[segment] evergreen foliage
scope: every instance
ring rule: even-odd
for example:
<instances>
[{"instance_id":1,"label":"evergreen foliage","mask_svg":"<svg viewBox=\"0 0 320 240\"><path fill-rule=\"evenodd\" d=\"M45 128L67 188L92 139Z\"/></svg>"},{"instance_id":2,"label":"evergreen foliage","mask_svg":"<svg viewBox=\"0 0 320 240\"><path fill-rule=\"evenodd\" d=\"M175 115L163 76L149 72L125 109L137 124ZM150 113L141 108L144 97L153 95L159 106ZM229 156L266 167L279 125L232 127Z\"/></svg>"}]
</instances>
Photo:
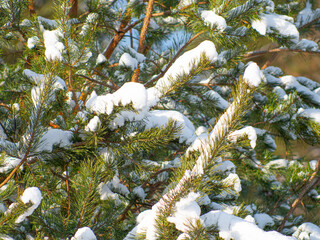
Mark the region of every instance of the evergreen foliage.
<instances>
[{"instance_id":1,"label":"evergreen foliage","mask_svg":"<svg viewBox=\"0 0 320 240\"><path fill-rule=\"evenodd\" d=\"M28 0L0 0L0 239L236 239L320 239L320 194L320 160L310 161L303 156L296 158L289 154L281 160L276 151L281 143L289 153L295 141L317 146L320 142L320 84L306 77L286 75L278 66L271 66L275 56L288 52L308 54L320 54L318 43L304 38L320 28L320 9L314 9L312 2L289 2L265 0L154 1L56 0L52 2L50 19L40 15L35 2ZM299 206L316 214L312 219L294 212ZM261 67L250 60L269 54L271 58ZM259 49L261 42L272 42L274 47L267 50Z\"/></svg>"}]
</instances>

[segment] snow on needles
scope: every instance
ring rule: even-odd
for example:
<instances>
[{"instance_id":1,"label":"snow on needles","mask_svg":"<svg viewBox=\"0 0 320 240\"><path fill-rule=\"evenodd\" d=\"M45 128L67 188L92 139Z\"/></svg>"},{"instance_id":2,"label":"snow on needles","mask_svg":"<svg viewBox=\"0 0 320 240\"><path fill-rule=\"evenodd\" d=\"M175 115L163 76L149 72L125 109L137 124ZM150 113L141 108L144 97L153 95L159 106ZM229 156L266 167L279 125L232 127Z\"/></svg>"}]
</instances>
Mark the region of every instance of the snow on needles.
<instances>
[{"instance_id":1,"label":"snow on needles","mask_svg":"<svg viewBox=\"0 0 320 240\"><path fill-rule=\"evenodd\" d=\"M205 214L200 217L202 219L206 227L213 226L217 226L219 231L219 236L226 240L231 240L229 239L238 240L246 240L250 239L261 240L271 240L269 239L278 240L294 240L294 238L285 236L275 231L270 231L268 232L264 231L256 225L241 218L221 211L217 210L215 211L210 211L209 213Z\"/></svg>"},{"instance_id":2,"label":"snow on needles","mask_svg":"<svg viewBox=\"0 0 320 240\"><path fill-rule=\"evenodd\" d=\"M114 106L118 106L120 105L125 106L132 103L134 110L141 111L147 107L147 93L145 88L142 84L138 83L131 82L127 82L118 90L112 94L97 96L95 92L93 92L88 100L87 99L86 105L87 109L98 114L106 114L110 115L112 113Z\"/></svg>"},{"instance_id":3,"label":"snow on needles","mask_svg":"<svg viewBox=\"0 0 320 240\"><path fill-rule=\"evenodd\" d=\"M249 63L244 72L243 77L243 78L247 84L251 87L258 87L261 82L262 76L263 78L263 74L260 70L259 66L254 62L249 62Z\"/></svg>"},{"instance_id":4,"label":"snow on needles","mask_svg":"<svg viewBox=\"0 0 320 240\"><path fill-rule=\"evenodd\" d=\"M180 127L181 125L181 130L179 134L180 142L184 142L185 141L188 143L192 143L195 137L194 133L195 129L191 121L185 116L179 112L171 110L155 110L150 112L146 120L146 128L148 129L161 126L168 124L169 120L173 120L177 122Z\"/></svg>"},{"instance_id":5,"label":"snow on needles","mask_svg":"<svg viewBox=\"0 0 320 240\"><path fill-rule=\"evenodd\" d=\"M70 145L71 145L71 138L73 137L73 133L70 131L65 131L61 129L49 129L42 137L40 141L40 145L37 149L37 151L50 151L50 153L53 149L54 145L58 145L61 147L66 147Z\"/></svg>"},{"instance_id":6,"label":"snow on needles","mask_svg":"<svg viewBox=\"0 0 320 240\"><path fill-rule=\"evenodd\" d=\"M81 227L83 228L79 228L75 234L74 237L71 238L71 240L95 240L97 239L93 231L88 227Z\"/></svg>"},{"instance_id":7,"label":"snow on needles","mask_svg":"<svg viewBox=\"0 0 320 240\"><path fill-rule=\"evenodd\" d=\"M252 27L262 35L266 35L266 33L276 33L280 34L285 37L289 37L295 40L299 40L299 32L296 27L293 23L293 18L290 17L285 15L280 15L273 13L264 13L266 14L261 14L261 19L252 21Z\"/></svg>"},{"instance_id":8,"label":"snow on needles","mask_svg":"<svg viewBox=\"0 0 320 240\"><path fill-rule=\"evenodd\" d=\"M216 14L215 15L215 11L210 11L206 10L201 12L201 17L207 25L211 27L213 29L215 28L219 31L223 31L227 26L226 22L224 18Z\"/></svg>"},{"instance_id":9,"label":"snow on needles","mask_svg":"<svg viewBox=\"0 0 320 240\"><path fill-rule=\"evenodd\" d=\"M201 210L199 205L198 204L195 200L200 197L200 194L193 192L189 193L187 197L183 198L179 201L177 202L175 206L175 210L173 214L173 216L167 218L168 221L175 224L176 228L177 229L183 232L187 232L188 230L188 226L191 222L194 226L196 222L196 221L201 219L200 218Z\"/></svg>"},{"instance_id":10,"label":"snow on needles","mask_svg":"<svg viewBox=\"0 0 320 240\"><path fill-rule=\"evenodd\" d=\"M45 55L47 60L58 61L62 61L63 59L62 52L65 48L65 47L62 42L59 41L59 36L61 36L61 32L60 34L59 30L54 30L50 31L48 30L44 30L43 34L45 49L46 47Z\"/></svg>"},{"instance_id":11,"label":"snow on needles","mask_svg":"<svg viewBox=\"0 0 320 240\"><path fill-rule=\"evenodd\" d=\"M195 48L182 54L172 65L167 71L163 77L159 79L157 83L153 88L149 88L148 92L150 96L148 100L148 106L154 106L162 95L169 90L176 84L178 76L182 76L184 74L190 74L193 67L199 64L202 56L203 56L212 63L216 61L218 57L218 54L215 47L214 43L210 41L206 40L201 43Z\"/></svg>"},{"instance_id":12,"label":"snow on needles","mask_svg":"<svg viewBox=\"0 0 320 240\"><path fill-rule=\"evenodd\" d=\"M19 223L25 220L25 218L31 215L34 211L40 204L42 199L42 195L40 190L36 187L30 187L26 189L20 198L20 200L25 204L30 203L34 204L32 206L28 208L25 212L18 217L15 222L18 223ZM16 208L17 203L12 203L9 207L6 213L8 214L15 206Z\"/></svg>"}]
</instances>

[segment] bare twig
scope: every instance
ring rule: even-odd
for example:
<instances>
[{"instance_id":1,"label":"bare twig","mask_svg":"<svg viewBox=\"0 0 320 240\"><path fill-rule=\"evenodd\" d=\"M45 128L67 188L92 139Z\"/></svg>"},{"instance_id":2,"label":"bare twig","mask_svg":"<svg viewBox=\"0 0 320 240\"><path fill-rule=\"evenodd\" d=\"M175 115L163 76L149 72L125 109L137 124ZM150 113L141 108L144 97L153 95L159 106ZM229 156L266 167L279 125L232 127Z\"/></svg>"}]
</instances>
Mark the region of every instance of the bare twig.
<instances>
[{"instance_id":1,"label":"bare twig","mask_svg":"<svg viewBox=\"0 0 320 240\"><path fill-rule=\"evenodd\" d=\"M299 53L316 54L320 54L320 52L311 51L307 51L298 49L289 49L275 48L277 49L263 50L249 52L243 55L245 59L246 58L249 59L262 56L263 55L271 53L290 52L295 53Z\"/></svg>"}]
</instances>

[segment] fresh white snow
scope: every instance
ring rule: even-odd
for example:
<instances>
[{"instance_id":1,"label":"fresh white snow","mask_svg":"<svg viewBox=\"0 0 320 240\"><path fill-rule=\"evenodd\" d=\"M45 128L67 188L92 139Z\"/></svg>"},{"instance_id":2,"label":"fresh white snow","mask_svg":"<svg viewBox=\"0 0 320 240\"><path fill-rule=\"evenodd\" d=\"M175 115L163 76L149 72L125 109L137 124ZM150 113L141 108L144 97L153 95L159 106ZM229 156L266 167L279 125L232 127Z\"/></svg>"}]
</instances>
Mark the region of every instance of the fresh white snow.
<instances>
[{"instance_id":1,"label":"fresh white snow","mask_svg":"<svg viewBox=\"0 0 320 240\"><path fill-rule=\"evenodd\" d=\"M169 120L173 120L176 121L179 126L181 126L181 130L179 134L179 141L182 142L186 141L188 143L192 143L195 138L195 134L194 136L195 129L191 121L185 116L179 112L171 110L153 110L155 111L150 111L145 121L146 123L146 129L149 129L155 127L163 126L167 124L168 124Z\"/></svg>"},{"instance_id":2,"label":"fresh white snow","mask_svg":"<svg viewBox=\"0 0 320 240\"><path fill-rule=\"evenodd\" d=\"M278 33L284 36L285 37L290 37L295 40L299 40L299 32L296 27L293 23L293 18L290 17L285 15L280 15L273 13L263 13L265 14L261 14L261 18L258 20L254 20L252 23L252 27L262 35L266 35L266 33Z\"/></svg>"},{"instance_id":3,"label":"fresh white snow","mask_svg":"<svg viewBox=\"0 0 320 240\"><path fill-rule=\"evenodd\" d=\"M138 61L134 58L128 53L123 53L121 57L120 58L119 62L119 66L127 66L131 68L133 70L135 70L136 69L138 65Z\"/></svg>"},{"instance_id":4,"label":"fresh white snow","mask_svg":"<svg viewBox=\"0 0 320 240\"><path fill-rule=\"evenodd\" d=\"M71 131L67 131L60 129L49 129L42 137L40 141L40 145L37 149L37 151L47 151L51 152L53 150L53 146L55 145L59 145L61 147L67 147L71 145L71 138L73 137L73 133Z\"/></svg>"},{"instance_id":5,"label":"fresh white snow","mask_svg":"<svg viewBox=\"0 0 320 240\"><path fill-rule=\"evenodd\" d=\"M25 190L21 196L20 195L20 199L24 204L31 203L32 203L32 206L28 208L25 212L18 217L15 222L18 223L19 223L25 220L25 218L31 215L34 211L40 204L42 199L42 195L40 190L36 187L30 187L26 189ZM6 213L9 213L17 204L16 202L10 205Z\"/></svg>"},{"instance_id":6,"label":"fresh white snow","mask_svg":"<svg viewBox=\"0 0 320 240\"><path fill-rule=\"evenodd\" d=\"M262 76L263 78L263 74L260 70L259 66L254 62L249 62L249 63L244 72L243 77L244 81L251 87L258 87L261 82Z\"/></svg>"},{"instance_id":7,"label":"fresh white snow","mask_svg":"<svg viewBox=\"0 0 320 240\"><path fill-rule=\"evenodd\" d=\"M203 10L205 11L201 11L201 17L204 21L206 25L207 25L213 29L215 28L219 31L224 31L224 30L227 26L225 19L221 16L217 15L214 10Z\"/></svg>"},{"instance_id":8,"label":"fresh white snow","mask_svg":"<svg viewBox=\"0 0 320 240\"><path fill-rule=\"evenodd\" d=\"M59 30L54 30L50 31L48 30L44 30L43 34L45 49L46 47L45 53L46 59L50 61L62 61L63 59L62 53L65 48L65 47L62 42L59 41L59 36L61 36L61 32L60 34Z\"/></svg>"},{"instance_id":9,"label":"fresh white snow","mask_svg":"<svg viewBox=\"0 0 320 240\"><path fill-rule=\"evenodd\" d=\"M97 239L93 231L88 227L81 227L83 228L79 228L75 234L74 237L71 238L71 240L95 240Z\"/></svg>"},{"instance_id":10,"label":"fresh white snow","mask_svg":"<svg viewBox=\"0 0 320 240\"><path fill-rule=\"evenodd\" d=\"M263 229L267 226L273 226L274 224L274 223L273 219L270 217L271 216L265 213L257 213L253 216L255 220L255 221L260 228Z\"/></svg>"},{"instance_id":11,"label":"fresh white snow","mask_svg":"<svg viewBox=\"0 0 320 240\"><path fill-rule=\"evenodd\" d=\"M241 218L224 212L219 210L211 211L208 213L201 216L201 218L206 226L217 226L219 231L219 236L226 240L247 240L251 239L260 240L271 240L269 239L278 240L294 240L294 238L285 236L275 231L266 232L253 223L245 220Z\"/></svg>"},{"instance_id":12,"label":"fresh white snow","mask_svg":"<svg viewBox=\"0 0 320 240\"><path fill-rule=\"evenodd\" d=\"M196 201L196 199L200 197L200 195L196 193L192 192L187 195L186 197L181 199L176 203L175 208L173 215L167 218L168 221L175 224L176 228L177 229L185 233L188 229L187 225L188 226L190 223L194 225L196 220L200 220L200 215L201 211L200 207Z\"/></svg>"},{"instance_id":13,"label":"fresh white snow","mask_svg":"<svg viewBox=\"0 0 320 240\"><path fill-rule=\"evenodd\" d=\"M311 108L307 109L300 108L297 113L298 116L300 116L304 117L309 118L314 121L318 123L320 123L320 109L315 109Z\"/></svg>"}]
</instances>

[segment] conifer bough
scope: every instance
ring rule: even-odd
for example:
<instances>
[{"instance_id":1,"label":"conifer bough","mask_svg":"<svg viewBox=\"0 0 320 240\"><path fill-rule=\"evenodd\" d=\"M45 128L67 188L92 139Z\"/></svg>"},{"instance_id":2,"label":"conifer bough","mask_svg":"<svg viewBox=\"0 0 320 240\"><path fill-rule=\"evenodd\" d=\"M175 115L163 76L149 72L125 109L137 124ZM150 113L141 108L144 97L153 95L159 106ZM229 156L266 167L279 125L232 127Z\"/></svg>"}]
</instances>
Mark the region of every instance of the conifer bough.
<instances>
[{"instance_id":1,"label":"conifer bough","mask_svg":"<svg viewBox=\"0 0 320 240\"><path fill-rule=\"evenodd\" d=\"M320 30L320 12L309 1L284 3L268 0L230 1L198 1L194 0L170 1L112 1L96 0L85 2L58 0L54 1L49 18L44 17L36 2L23 0L2 0L0 6L0 75L0 239L199 239L232 239L237 240L260 239L320 239L319 214L320 185L319 161L290 155L283 159L275 153L280 142L284 142L288 152L297 140L313 146L320 143L320 84L306 77L287 75L277 66L271 66L274 58L288 52L316 55L320 53L318 43L307 38L310 32ZM274 41L273 48L256 48L257 43ZM258 56L267 56L272 56L264 63L256 63ZM306 214L300 215L294 211L301 206Z\"/></svg>"}]
</instances>

